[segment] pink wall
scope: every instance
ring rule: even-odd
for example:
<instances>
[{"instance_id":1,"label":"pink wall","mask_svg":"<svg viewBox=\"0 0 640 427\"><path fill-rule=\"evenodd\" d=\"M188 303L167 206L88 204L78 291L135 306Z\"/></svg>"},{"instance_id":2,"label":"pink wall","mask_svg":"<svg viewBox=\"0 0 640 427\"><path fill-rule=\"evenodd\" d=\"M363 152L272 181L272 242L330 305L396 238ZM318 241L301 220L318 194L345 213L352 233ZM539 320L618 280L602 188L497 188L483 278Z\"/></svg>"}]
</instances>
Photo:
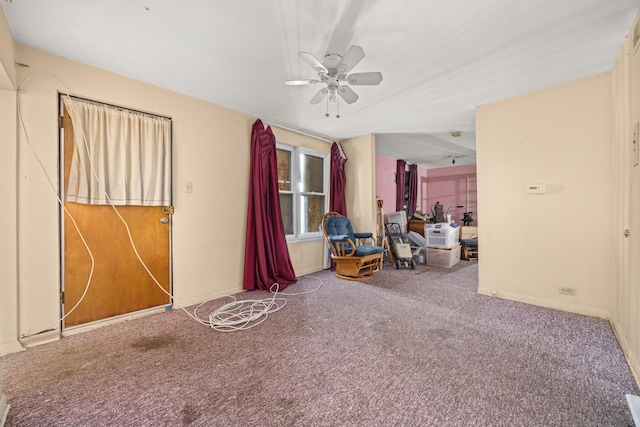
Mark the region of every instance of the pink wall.
<instances>
[{"instance_id":1,"label":"pink wall","mask_svg":"<svg viewBox=\"0 0 640 427\"><path fill-rule=\"evenodd\" d=\"M376 154L376 198L379 198L383 200L383 211L386 213L395 211L395 202L396 186L395 181L396 159L381 155Z\"/></svg>"},{"instance_id":2,"label":"pink wall","mask_svg":"<svg viewBox=\"0 0 640 427\"><path fill-rule=\"evenodd\" d=\"M433 206L438 200L444 207L445 213L450 206L465 205L463 209L451 210L452 217L457 223L462 224L463 212L471 211L474 220L471 225L477 226L478 219L477 206L476 165L464 165L426 170L418 167L418 203L417 210L430 214ZM386 214L395 211L396 183L395 185L396 160L376 153L376 197L383 199L383 209Z\"/></svg>"},{"instance_id":3,"label":"pink wall","mask_svg":"<svg viewBox=\"0 0 640 427\"><path fill-rule=\"evenodd\" d=\"M376 154L376 197L383 199L383 209L385 213L395 212L396 188L395 177L397 160L380 154ZM427 191L426 182L427 170L418 167L418 195L417 210L424 211L427 207Z\"/></svg>"},{"instance_id":4,"label":"pink wall","mask_svg":"<svg viewBox=\"0 0 640 427\"><path fill-rule=\"evenodd\" d=\"M427 192L427 201L428 211L430 214L432 206L439 202L443 205L445 213L450 206L463 205L464 209L451 209L452 219L457 223L462 224L463 212L471 211L474 221L470 224L476 227L478 223L477 200L477 188L476 165L470 165L454 166L428 170L426 182Z\"/></svg>"}]
</instances>

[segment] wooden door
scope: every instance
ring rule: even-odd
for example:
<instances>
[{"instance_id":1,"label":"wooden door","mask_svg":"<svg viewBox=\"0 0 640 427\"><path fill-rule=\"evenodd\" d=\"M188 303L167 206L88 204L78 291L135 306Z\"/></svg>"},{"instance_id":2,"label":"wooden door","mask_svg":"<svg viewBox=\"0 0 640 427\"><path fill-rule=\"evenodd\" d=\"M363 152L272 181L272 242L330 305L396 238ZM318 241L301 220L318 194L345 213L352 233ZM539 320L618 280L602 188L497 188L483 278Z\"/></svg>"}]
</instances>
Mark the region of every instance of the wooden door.
<instances>
[{"instance_id":1,"label":"wooden door","mask_svg":"<svg viewBox=\"0 0 640 427\"><path fill-rule=\"evenodd\" d=\"M63 328L75 326L170 303L170 216L163 213L162 207L130 206L117 206L118 211L128 225L138 253L160 285L156 284L137 257L132 246L125 226L111 206L99 206L65 202L65 207L74 218L95 259L94 271L85 296L83 296L91 270L91 258L67 214L64 218L63 289L62 298L63 316L67 315L82 297L81 303L63 321ZM68 183L73 143L73 130L71 120L65 108L62 125L64 132L64 184L66 189Z\"/></svg>"}]
</instances>

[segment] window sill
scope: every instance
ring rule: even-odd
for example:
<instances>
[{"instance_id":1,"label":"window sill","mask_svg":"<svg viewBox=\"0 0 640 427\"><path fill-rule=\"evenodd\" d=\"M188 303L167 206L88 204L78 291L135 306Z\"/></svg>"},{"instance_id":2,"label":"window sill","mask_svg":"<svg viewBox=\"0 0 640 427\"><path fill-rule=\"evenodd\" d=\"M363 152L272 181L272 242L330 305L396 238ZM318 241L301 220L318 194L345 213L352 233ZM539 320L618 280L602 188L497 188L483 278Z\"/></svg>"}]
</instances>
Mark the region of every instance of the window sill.
<instances>
[{"instance_id":1,"label":"window sill","mask_svg":"<svg viewBox=\"0 0 640 427\"><path fill-rule=\"evenodd\" d=\"M315 241L323 241L325 237L321 236L310 236L308 237L287 237L287 244L294 244L310 242Z\"/></svg>"}]
</instances>

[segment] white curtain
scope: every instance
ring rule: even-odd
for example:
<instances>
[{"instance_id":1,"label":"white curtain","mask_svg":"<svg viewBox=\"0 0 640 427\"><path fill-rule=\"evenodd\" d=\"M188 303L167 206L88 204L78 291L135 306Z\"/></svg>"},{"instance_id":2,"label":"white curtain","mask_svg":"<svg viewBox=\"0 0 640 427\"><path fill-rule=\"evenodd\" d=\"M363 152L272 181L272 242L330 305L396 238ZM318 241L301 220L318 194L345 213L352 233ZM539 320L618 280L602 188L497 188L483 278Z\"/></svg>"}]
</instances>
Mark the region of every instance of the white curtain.
<instances>
[{"instance_id":1,"label":"white curtain","mask_svg":"<svg viewBox=\"0 0 640 427\"><path fill-rule=\"evenodd\" d=\"M72 119L74 135L74 146L66 199L72 202L101 205L110 204L109 200L116 205L170 206L170 143L171 123L168 119L68 97L64 97L64 103Z\"/></svg>"}]
</instances>

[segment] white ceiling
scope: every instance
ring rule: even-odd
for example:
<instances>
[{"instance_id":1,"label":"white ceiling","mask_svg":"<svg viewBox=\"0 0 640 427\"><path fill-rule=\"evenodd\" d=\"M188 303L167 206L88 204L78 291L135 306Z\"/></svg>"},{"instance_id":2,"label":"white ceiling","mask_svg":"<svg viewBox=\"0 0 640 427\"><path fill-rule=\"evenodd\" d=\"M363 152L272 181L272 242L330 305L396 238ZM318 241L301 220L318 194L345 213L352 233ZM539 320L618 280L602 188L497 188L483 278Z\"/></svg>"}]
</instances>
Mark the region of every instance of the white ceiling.
<instances>
[{"instance_id":1,"label":"white ceiling","mask_svg":"<svg viewBox=\"0 0 640 427\"><path fill-rule=\"evenodd\" d=\"M475 108L485 103L611 70L640 3L636 0L230 0L13 0L0 3L17 42L235 109L263 119L267 123L283 125L336 140L372 133L376 134L377 152L427 168L449 166L453 157L457 164L475 163ZM352 86L361 98L351 105L340 103L340 119L335 118L335 105L331 104L327 119L325 102L313 106L309 102L320 86L284 86L284 80L318 78L313 69L298 57L298 51L308 51L321 60L326 53L344 53L352 43L362 47L367 55L353 72L381 71L385 78L379 86ZM462 137L452 138L451 131L463 131Z\"/></svg>"}]
</instances>

